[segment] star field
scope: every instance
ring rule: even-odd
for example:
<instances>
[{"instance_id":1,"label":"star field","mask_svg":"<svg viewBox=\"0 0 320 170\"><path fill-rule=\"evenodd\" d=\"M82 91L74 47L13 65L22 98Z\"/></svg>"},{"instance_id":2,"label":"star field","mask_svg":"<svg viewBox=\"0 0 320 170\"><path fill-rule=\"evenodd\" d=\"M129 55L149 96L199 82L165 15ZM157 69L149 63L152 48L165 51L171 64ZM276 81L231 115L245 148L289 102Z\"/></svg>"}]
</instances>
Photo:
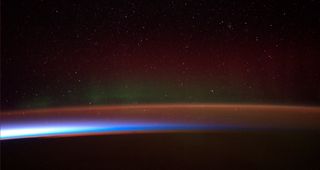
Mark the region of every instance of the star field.
<instances>
[{"instance_id":1,"label":"star field","mask_svg":"<svg viewBox=\"0 0 320 170\"><path fill-rule=\"evenodd\" d=\"M41 0L31 1L11 0L2 2L2 16L1 101L2 109L8 109L63 106L138 103L248 103L305 104L318 105L320 100L320 73L319 68L320 20L319 9L320 5L318 1L203 1L90 1L51 1Z\"/></svg>"}]
</instances>

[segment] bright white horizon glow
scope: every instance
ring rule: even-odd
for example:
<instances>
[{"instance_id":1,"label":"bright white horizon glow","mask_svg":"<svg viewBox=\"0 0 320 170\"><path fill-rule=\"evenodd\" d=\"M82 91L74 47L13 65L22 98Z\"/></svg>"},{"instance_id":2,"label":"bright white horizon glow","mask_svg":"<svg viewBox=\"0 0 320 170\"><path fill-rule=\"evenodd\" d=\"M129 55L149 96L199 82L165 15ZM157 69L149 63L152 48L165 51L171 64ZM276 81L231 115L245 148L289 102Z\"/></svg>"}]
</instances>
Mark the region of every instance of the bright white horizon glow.
<instances>
[{"instance_id":1,"label":"bright white horizon glow","mask_svg":"<svg viewBox=\"0 0 320 170\"><path fill-rule=\"evenodd\" d=\"M190 130L199 130L208 128L209 126L194 124L172 123L163 123L145 122L140 123L134 122L84 122L67 122L61 123L52 123L44 125L40 125L36 123L32 124L18 124L2 125L0 133L0 140L14 139L36 137L56 136L67 135L81 135L99 133L120 133L127 132L125 133L136 132L142 132L165 131L172 131L179 130L177 131ZM217 126L215 128L221 128L223 127Z\"/></svg>"},{"instance_id":2,"label":"bright white horizon glow","mask_svg":"<svg viewBox=\"0 0 320 170\"><path fill-rule=\"evenodd\" d=\"M1 130L1 139L5 139L16 138L24 137L41 136L45 136L57 134L63 134L69 132L75 132L83 130L87 129L86 128L78 127L39 127L32 127L30 128L19 128L7 129Z\"/></svg>"}]
</instances>

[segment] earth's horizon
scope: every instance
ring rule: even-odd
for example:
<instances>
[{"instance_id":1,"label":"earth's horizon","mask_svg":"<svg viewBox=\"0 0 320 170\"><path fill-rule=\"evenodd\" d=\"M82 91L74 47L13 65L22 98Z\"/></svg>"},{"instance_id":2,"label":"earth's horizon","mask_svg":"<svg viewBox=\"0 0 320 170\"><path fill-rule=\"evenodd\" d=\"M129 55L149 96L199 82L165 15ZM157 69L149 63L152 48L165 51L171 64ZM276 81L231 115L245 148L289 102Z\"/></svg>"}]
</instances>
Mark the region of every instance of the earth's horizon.
<instances>
[{"instance_id":1,"label":"earth's horizon","mask_svg":"<svg viewBox=\"0 0 320 170\"><path fill-rule=\"evenodd\" d=\"M143 133L176 132L193 132L206 131L210 132L225 131L241 131L264 130L320 130L320 107L279 105L229 104L206 104L149 104L93 106L66 107L42 109L24 110L8 111L2 112L1 140L37 137L60 137L73 136L96 135Z\"/></svg>"}]
</instances>

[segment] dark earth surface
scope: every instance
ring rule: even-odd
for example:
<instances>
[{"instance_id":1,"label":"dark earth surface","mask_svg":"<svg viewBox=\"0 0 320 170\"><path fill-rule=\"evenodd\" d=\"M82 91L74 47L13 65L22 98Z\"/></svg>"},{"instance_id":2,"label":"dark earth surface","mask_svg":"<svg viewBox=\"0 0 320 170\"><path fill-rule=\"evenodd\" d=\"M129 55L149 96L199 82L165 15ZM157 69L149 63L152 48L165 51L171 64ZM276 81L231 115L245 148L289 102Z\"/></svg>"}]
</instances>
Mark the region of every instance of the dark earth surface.
<instances>
[{"instance_id":1,"label":"dark earth surface","mask_svg":"<svg viewBox=\"0 0 320 170\"><path fill-rule=\"evenodd\" d=\"M64 138L43 138L25 139L1 141L1 169L319 169L320 136L319 131L276 131L258 132L240 132L192 133L175 133L141 134L98 136L74 137Z\"/></svg>"}]
</instances>

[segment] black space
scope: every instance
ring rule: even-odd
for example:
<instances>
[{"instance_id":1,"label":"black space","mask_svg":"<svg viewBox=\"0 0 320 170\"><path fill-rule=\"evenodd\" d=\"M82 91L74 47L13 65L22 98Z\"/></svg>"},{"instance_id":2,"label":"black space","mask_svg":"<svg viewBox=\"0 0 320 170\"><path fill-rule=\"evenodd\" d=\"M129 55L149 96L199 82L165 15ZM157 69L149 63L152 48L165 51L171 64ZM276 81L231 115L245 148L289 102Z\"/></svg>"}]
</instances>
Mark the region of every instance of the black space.
<instances>
[{"instance_id":1,"label":"black space","mask_svg":"<svg viewBox=\"0 0 320 170\"><path fill-rule=\"evenodd\" d=\"M271 103L281 104L285 103L302 105L306 104L319 105L320 97L319 45L320 39L319 29L320 29L319 1L312 0L298 1L272 1L268 0L256 1L228 1L224 0L214 1L195 0L173 1L160 0L150 1L96 0L92 1L38 0L29 1L19 0L4 0L1 7L2 32L1 83L1 109L10 109L115 103L119 104L126 103L192 102ZM146 94L145 90L158 91L153 94ZM214 89L216 96L210 96L210 89ZM97 97L96 92L102 95Z\"/></svg>"}]
</instances>

